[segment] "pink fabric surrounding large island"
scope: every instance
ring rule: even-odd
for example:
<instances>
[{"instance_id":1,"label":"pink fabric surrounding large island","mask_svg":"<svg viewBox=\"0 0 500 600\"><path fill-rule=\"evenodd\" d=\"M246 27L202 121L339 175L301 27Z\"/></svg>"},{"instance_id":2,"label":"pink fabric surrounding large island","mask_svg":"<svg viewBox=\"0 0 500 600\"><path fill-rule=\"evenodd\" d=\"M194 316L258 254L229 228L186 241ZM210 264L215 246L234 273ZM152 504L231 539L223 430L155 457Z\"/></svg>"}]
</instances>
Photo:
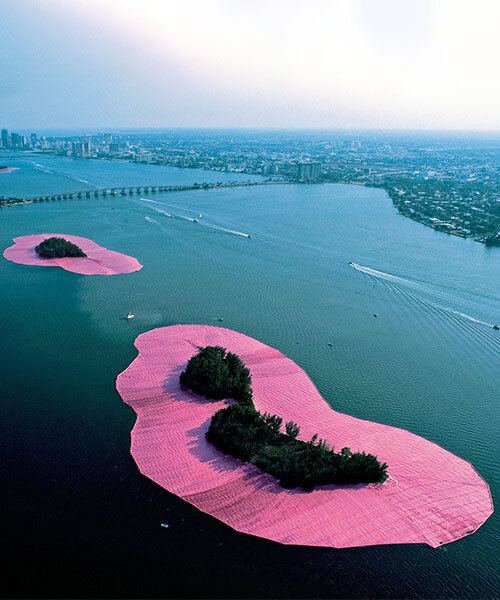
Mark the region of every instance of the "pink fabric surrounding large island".
<instances>
[{"instance_id":1,"label":"pink fabric surrounding large island","mask_svg":"<svg viewBox=\"0 0 500 600\"><path fill-rule=\"evenodd\" d=\"M135 258L115 251L109 250L86 238L77 236L57 233L41 234L24 236L13 238L15 244L4 251L3 256L8 260L19 264L39 266L56 266L75 273L87 275L105 275L126 274L140 270L142 266ZM50 237L61 237L75 244L83 250L87 257L62 258L42 258L36 253L35 248L39 243Z\"/></svg>"},{"instance_id":2,"label":"pink fabric surrounding large island","mask_svg":"<svg viewBox=\"0 0 500 600\"><path fill-rule=\"evenodd\" d=\"M139 336L135 342L140 354L117 379L117 388L123 400L137 412L137 421L132 432L131 452L141 472L166 489L239 531L283 543L341 548L381 544L424 543L437 547L472 533L493 513L493 507L489 487L470 464L431 442L402 429L363 420L333 411L302 369L280 352L240 333L219 327L199 325L178 325L153 330ZM251 371L255 408L282 416L284 422L292 420L301 426L301 439L309 439L315 433L339 449L345 446L369 452L388 464L389 479L382 484L316 487L313 491L282 489L276 480L255 467L223 454L205 440L205 434L213 414L232 401L206 400L179 386L179 375L199 346L220 345L239 355Z\"/></svg>"}]
</instances>

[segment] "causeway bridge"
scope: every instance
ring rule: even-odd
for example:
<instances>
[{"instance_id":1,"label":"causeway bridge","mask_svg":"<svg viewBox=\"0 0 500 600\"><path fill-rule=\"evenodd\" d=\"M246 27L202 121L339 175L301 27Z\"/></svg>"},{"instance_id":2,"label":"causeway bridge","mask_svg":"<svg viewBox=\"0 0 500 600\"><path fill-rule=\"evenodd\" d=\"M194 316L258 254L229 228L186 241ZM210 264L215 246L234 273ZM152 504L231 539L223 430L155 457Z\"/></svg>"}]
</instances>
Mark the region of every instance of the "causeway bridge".
<instances>
[{"instance_id":1,"label":"causeway bridge","mask_svg":"<svg viewBox=\"0 0 500 600\"><path fill-rule=\"evenodd\" d=\"M113 196L124 196L185 191L203 189L229 188L236 187L246 187L258 185L271 185L286 183L285 181L248 181L246 182L204 183L196 183L189 185L150 185L109 187L44 195L25 197L20 198L16 197L0 197L0 206L4 206L40 202L46 202L62 200L87 199L103 198Z\"/></svg>"}]
</instances>

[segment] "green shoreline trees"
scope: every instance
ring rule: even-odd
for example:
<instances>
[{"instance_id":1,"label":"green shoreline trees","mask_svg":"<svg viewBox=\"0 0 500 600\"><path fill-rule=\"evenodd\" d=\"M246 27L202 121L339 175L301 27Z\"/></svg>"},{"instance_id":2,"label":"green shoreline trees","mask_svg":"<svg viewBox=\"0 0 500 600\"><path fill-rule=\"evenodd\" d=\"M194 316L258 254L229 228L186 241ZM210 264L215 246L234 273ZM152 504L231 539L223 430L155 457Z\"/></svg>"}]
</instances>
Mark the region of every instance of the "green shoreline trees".
<instances>
[{"instance_id":1,"label":"green shoreline trees","mask_svg":"<svg viewBox=\"0 0 500 600\"><path fill-rule=\"evenodd\" d=\"M200 347L198 354L192 357L180 378L181 384L206 397L215 399L234 398L238 403L217 411L212 418L205 438L223 452L250 463L278 479L281 486L288 488L301 487L309 489L322 484L347 484L383 482L387 476L387 464L381 464L375 456L361 452L353 453L348 447L337 452L316 434L307 442L296 438L300 432L299 425L291 421L285 424L285 432L281 432L282 418L268 413L263 414L256 410L253 403L250 372L238 356L219 346Z\"/></svg>"},{"instance_id":2,"label":"green shoreline trees","mask_svg":"<svg viewBox=\"0 0 500 600\"><path fill-rule=\"evenodd\" d=\"M78 246L60 237L50 237L52 238L47 238L34 248L35 250L40 257L45 258L85 257L87 256Z\"/></svg>"}]
</instances>

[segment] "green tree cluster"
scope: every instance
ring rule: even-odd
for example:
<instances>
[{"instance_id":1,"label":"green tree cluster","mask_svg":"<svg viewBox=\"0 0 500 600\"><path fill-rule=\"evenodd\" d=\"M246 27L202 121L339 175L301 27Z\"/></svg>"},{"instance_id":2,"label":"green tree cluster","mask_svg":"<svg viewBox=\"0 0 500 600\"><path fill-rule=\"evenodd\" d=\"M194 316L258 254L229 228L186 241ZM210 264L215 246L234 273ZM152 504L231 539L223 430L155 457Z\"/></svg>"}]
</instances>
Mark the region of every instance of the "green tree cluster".
<instances>
[{"instance_id":1,"label":"green tree cluster","mask_svg":"<svg viewBox=\"0 0 500 600\"><path fill-rule=\"evenodd\" d=\"M500 232L499 234L488 236L490 237L485 238L485 244L488 246L500 246Z\"/></svg>"},{"instance_id":2,"label":"green tree cluster","mask_svg":"<svg viewBox=\"0 0 500 600\"><path fill-rule=\"evenodd\" d=\"M181 384L191 389L196 393L210 399L217 399L232 398L243 404L252 404L251 376L248 369L237 355L219 346L199 347L199 352L191 358L185 370L180 377Z\"/></svg>"},{"instance_id":3,"label":"green tree cluster","mask_svg":"<svg viewBox=\"0 0 500 600\"><path fill-rule=\"evenodd\" d=\"M60 237L51 237L44 240L38 245L35 248L36 252L43 258L53 258L76 257L86 257L87 255L76 245Z\"/></svg>"},{"instance_id":4,"label":"green tree cluster","mask_svg":"<svg viewBox=\"0 0 500 600\"><path fill-rule=\"evenodd\" d=\"M381 464L375 456L361 452L354 453L347 447L337 453L326 442L315 435L310 441L303 441L280 431L281 418L274 415L262 414L250 406L236 404L220 410L214 415L206 435L207 440L225 453L255 465L263 471L277 478L281 486L287 488L301 487L309 489L322 484L350 484L383 482L386 477L387 464ZM290 422L286 426L292 426L294 432L298 430L297 424Z\"/></svg>"},{"instance_id":5,"label":"green tree cluster","mask_svg":"<svg viewBox=\"0 0 500 600\"><path fill-rule=\"evenodd\" d=\"M250 373L239 357L218 346L200 348L198 354L191 358L186 369L181 375L181 383L207 398L235 398L239 403L220 410L213 415L206 439L225 453L255 465L263 471L277 478L284 488L302 487L308 489L320 484L347 484L383 482L387 476L387 463L381 464L375 456L361 452L353 453L348 447L337 452L316 434L308 442L297 439L300 432L299 426L292 421L285 423L285 432L281 431L283 419L276 415L258 412L253 405Z\"/></svg>"}]
</instances>

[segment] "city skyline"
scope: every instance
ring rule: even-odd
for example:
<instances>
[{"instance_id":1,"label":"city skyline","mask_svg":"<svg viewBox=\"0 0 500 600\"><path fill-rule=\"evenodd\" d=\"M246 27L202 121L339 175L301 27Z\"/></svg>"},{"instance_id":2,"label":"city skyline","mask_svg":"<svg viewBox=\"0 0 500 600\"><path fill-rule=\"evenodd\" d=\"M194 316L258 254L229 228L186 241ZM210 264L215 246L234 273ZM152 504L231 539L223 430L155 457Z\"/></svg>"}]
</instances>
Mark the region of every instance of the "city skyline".
<instances>
[{"instance_id":1,"label":"city skyline","mask_svg":"<svg viewBox=\"0 0 500 600\"><path fill-rule=\"evenodd\" d=\"M345 129L500 130L500 84L494 76L500 53L495 41L495 26L500 16L500 6L491 0L469 1L404 0L309 2L265 2L189 1L180 6L173 2L94 1L22 0L0 6L1 51L5 61L1 77L3 126L13 130L68 128L96 129L194 127Z\"/></svg>"}]
</instances>

